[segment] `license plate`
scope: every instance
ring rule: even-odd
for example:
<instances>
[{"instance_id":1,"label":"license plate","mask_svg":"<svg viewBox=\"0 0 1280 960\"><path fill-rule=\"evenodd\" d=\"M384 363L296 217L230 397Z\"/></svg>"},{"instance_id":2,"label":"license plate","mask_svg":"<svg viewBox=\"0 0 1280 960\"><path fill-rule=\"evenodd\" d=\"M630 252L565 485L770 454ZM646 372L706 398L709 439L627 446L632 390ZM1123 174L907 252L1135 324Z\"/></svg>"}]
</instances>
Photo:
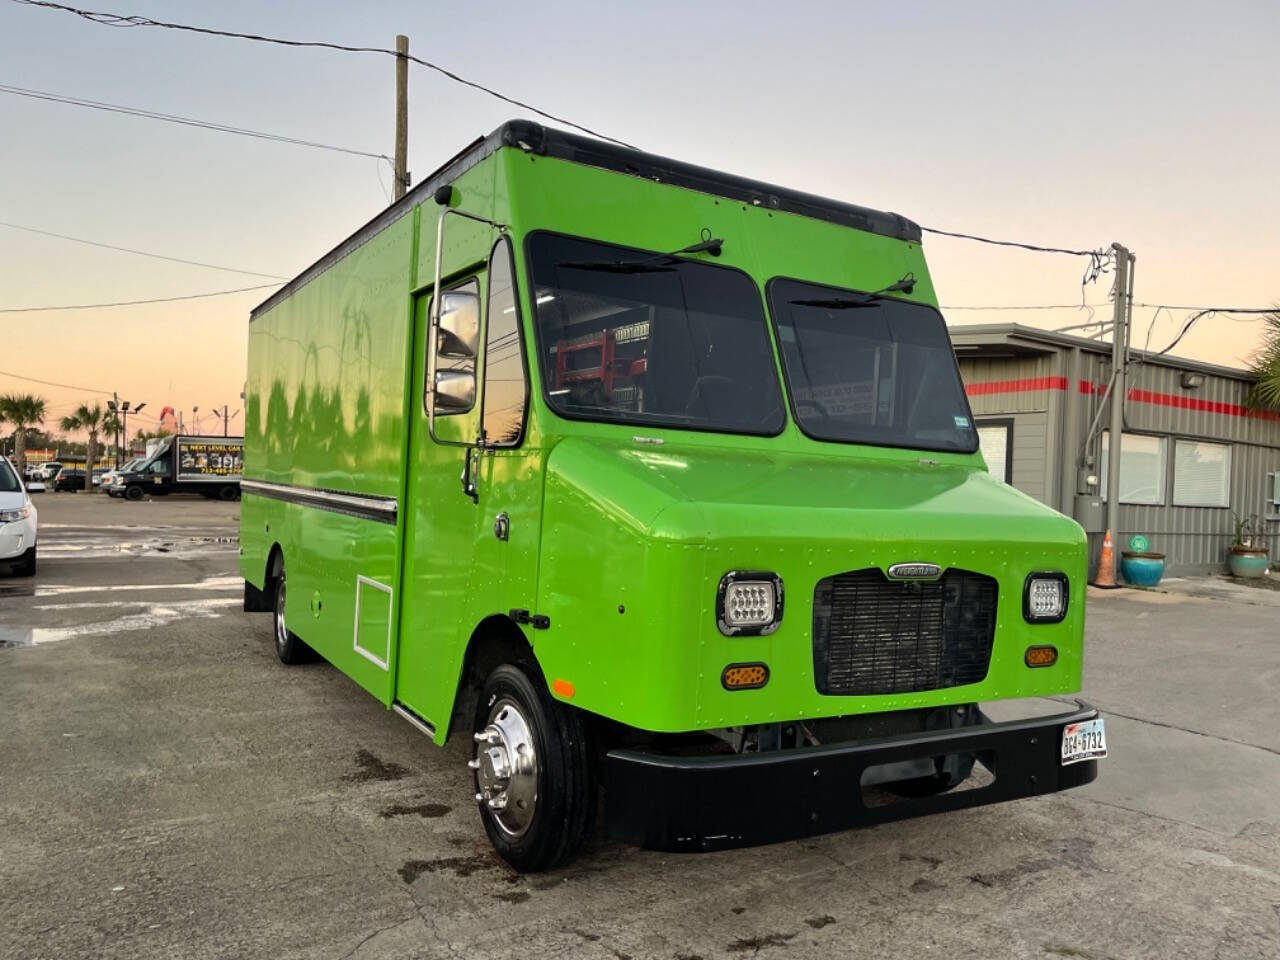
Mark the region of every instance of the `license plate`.
<instances>
[{"instance_id":1,"label":"license plate","mask_svg":"<svg viewBox=\"0 0 1280 960\"><path fill-rule=\"evenodd\" d=\"M1107 756L1104 722L1102 717L1068 725L1063 730L1061 745L1061 765L1068 765L1087 760L1103 758Z\"/></svg>"}]
</instances>

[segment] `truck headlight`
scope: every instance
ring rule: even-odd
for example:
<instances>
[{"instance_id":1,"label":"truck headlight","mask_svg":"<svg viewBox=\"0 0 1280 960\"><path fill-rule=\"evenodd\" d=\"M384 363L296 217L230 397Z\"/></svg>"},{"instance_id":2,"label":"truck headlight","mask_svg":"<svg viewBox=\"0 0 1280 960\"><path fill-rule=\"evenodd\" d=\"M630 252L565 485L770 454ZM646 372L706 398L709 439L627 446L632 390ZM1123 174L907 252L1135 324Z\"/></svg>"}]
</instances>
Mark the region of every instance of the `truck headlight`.
<instances>
[{"instance_id":1,"label":"truck headlight","mask_svg":"<svg viewBox=\"0 0 1280 960\"><path fill-rule=\"evenodd\" d=\"M768 635L776 630L781 621L783 609L783 585L781 579L774 573L732 571L722 576L717 593L717 620L720 631L727 636L746 635Z\"/></svg>"},{"instance_id":2,"label":"truck headlight","mask_svg":"<svg viewBox=\"0 0 1280 960\"><path fill-rule=\"evenodd\" d=\"M5 511L0 511L0 523L16 522L30 516L32 508L29 504L15 510Z\"/></svg>"},{"instance_id":3,"label":"truck headlight","mask_svg":"<svg viewBox=\"0 0 1280 960\"><path fill-rule=\"evenodd\" d=\"M1068 580L1065 574L1058 572L1036 572L1029 575L1026 580L1023 597L1023 614L1026 621L1032 623L1056 623L1062 621L1066 615L1068 600Z\"/></svg>"}]
</instances>

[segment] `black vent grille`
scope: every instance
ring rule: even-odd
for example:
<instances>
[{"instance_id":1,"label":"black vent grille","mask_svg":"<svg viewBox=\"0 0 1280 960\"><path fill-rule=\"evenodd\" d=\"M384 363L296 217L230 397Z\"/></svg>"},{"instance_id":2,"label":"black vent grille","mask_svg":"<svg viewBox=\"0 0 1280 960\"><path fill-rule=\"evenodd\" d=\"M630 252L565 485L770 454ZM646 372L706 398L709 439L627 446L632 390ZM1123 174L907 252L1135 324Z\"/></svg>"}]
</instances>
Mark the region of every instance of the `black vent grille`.
<instances>
[{"instance_id":1,"label":"black vent grille","mask_svg":"<svg viewBox=\"0 0 1280 960\"><path fill-rule=\"evenodd\" d=\"M937 581L893 581L877 567L845 573L820 580L814 593L813 642L816 687L820 693L835 695L897 694L933 690L980 682L988 671L995 630L998 587L995 579L978 573L949 569Z\"/></svg>"}]
</instances>

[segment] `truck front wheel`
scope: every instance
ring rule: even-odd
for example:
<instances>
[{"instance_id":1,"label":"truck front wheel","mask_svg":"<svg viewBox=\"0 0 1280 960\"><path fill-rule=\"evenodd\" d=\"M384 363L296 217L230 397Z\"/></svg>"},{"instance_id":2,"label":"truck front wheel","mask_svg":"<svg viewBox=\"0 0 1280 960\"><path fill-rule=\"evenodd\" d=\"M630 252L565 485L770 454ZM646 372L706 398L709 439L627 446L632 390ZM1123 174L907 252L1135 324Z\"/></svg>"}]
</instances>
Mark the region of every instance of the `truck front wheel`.
<instances>
[{"instance_id":1,"label":"truck front wheel","mask_svg":"<svg viewBox=\"0 0 1280 960\"><path fill-rule=\"evenodd\" d=\"M124 495L127 500L132 501L140 501L143 497L143 491L141 487L136 485L131 485L126 488Z\"/></svg>"},{"instance_id":2,"label":"truck front wheel","mask_svg":"<svg viewBox=\"0 0 1280 960\"><path fill-rule=\"evenodd\" d=\"M531 663L501 664L489 675L477 705L474 740L475 754L470 764L475 774L476 796L484 827L496 852L519 872L534 872L560 866L573 858L593 832L598 798L594 759L583 714L552 699L537 666Z\"/></svg>"}]
</instances>

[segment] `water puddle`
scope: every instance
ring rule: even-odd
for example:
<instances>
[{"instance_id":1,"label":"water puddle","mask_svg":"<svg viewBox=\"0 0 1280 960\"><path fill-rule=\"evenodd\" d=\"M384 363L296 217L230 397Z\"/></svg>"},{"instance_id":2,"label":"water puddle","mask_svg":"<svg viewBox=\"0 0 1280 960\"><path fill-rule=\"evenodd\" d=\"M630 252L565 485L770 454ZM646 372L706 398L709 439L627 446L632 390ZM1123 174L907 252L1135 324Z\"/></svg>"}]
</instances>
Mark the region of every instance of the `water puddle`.
<instances>
[{"instance_id":1,"label":"water puddle","mask_svg":"<svg viewBox=\"0 0 1280 960\"><path fill-rule=\"evenodd\" d=\"M145 610L106 621L62 627L42 627L34 628L0 625L0 650L41 645L78 637L113 634L130 631L147 630L168 625L180 620L192 618L213 619L221 617L225 609L238 605L241 601L237 598L209 598L168 603L150 603L142 600L136 603L118 602L120 606L147 606ZM70 604L60 607L45 607L36 609L76 609L86 607L114 607L115 601L99 604Z\"/></svg>"},{"instance_id":2,"label":"water puddle","mask_svg":"<svg viewBox=\"0 0 1280 960\"><path fill-rule=\"evenodd\" d=\"M219 591L240 590L244 582L240 576L223 575L206 578L200 581L181 583L137 584L109 584L86 586L49 584L35 587L35 597L58 596L81 593L103 592L177 590Z\"/></svg>"},{"instance_id":3,"label":"water puddle","mask_svg":"<svg viewBox=\"0 0 1280 960\"><path fill-rule=\"evenodd\" d=\"M42 542L41 555L45 557L72 558L107 558L127 556L134 557L162 554L172 557L179 556L199 556L232 550L239 542L238 536L190 536L173 539L151 538L131 540L119 540L103 537L83 537L60 539Z\"/></svg>"}]
</instances>

